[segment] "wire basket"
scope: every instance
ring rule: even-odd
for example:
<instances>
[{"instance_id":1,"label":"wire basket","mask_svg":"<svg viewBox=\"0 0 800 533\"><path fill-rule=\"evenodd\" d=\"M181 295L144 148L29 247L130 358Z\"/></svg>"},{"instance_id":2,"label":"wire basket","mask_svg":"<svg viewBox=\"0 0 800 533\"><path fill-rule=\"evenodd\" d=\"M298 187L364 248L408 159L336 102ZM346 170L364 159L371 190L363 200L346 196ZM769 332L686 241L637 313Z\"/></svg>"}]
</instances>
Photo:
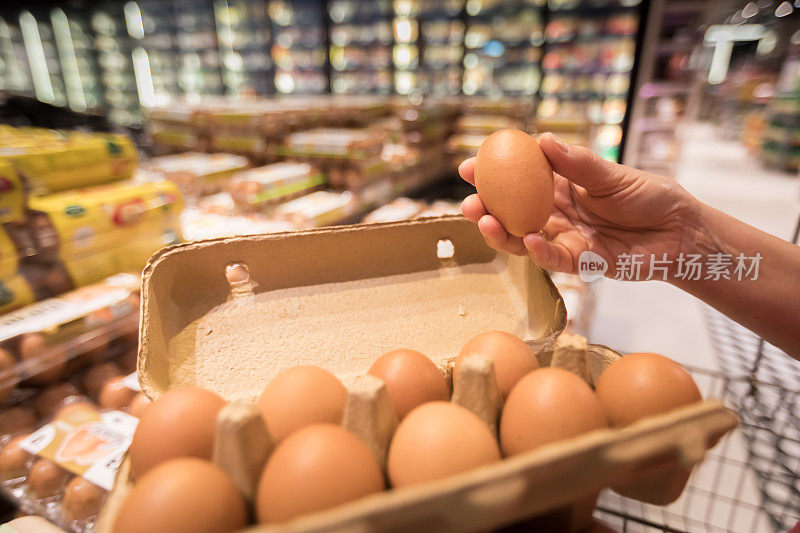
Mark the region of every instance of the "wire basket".
<instances>
[{"instance_id":1,"label":"wire basket","mask_svg":"<svg viewBox=\"0 0 800 533\"><path fill-rule=\"evenodd\" d=\"M600 497L595 517L617 530L625 532L732 532L739 533L786 532L800 520L800 385L800 363L713 309L707 308L705 316L721 371L688 367L705 398L717 398L740 415L740 427L725 437L696 469L680 498L672 504L663 507L640 503L606 491Z\"/></svg>"}]
</instances>

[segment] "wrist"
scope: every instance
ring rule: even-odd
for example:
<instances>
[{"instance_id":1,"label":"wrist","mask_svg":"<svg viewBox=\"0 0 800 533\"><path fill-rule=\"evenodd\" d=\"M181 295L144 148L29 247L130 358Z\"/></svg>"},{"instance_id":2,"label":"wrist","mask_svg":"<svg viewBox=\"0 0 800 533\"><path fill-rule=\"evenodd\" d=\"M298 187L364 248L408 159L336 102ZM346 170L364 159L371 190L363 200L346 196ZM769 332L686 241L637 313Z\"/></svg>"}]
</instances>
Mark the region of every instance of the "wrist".
<instances>
[{"instance_id":1,"label":"wrist","mask_svg":"<svg viewBox=\"0 0 800 533\"><path fill-rule=\"evenodd\" d=\"M716 226L714 219L715 210L702 202L687 192L684 201L684 205L678 218L678 222L683 229L678 250L678 257L675 258L672 271L668 281L671 284L682 288L692 279L687 279L686 272L687 263L694 261L704 261L708 254L720 252L720 244L715 235L714 227Z\"/></svg>"}]
</instances>

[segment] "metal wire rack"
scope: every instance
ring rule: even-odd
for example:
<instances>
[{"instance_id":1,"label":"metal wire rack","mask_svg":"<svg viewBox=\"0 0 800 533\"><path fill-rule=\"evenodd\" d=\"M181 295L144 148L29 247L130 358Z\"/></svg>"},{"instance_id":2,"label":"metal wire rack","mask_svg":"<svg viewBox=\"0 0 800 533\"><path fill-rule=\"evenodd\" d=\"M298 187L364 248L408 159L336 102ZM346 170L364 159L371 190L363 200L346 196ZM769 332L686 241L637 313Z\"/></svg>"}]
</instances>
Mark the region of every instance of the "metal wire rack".
<instances>
[{"instance_id":1,"label":"metal wire rack","mask_svg":"<svg viewBox=\"0 0 800 533\"><path fill-rule=\"evenodd\" d=\"M645 504L621 497L610 491L603 492L598 503L596 517L616 530L626 532L730 532L739 533L786 532L800 520L800 363L711 308L706 308L705 316L720 370L689 368L704 396L719 399L740 415L741 425L708 454L705 460L695 471L681 497L671 505L662 507Z\"/></svg>"}]
</instances>

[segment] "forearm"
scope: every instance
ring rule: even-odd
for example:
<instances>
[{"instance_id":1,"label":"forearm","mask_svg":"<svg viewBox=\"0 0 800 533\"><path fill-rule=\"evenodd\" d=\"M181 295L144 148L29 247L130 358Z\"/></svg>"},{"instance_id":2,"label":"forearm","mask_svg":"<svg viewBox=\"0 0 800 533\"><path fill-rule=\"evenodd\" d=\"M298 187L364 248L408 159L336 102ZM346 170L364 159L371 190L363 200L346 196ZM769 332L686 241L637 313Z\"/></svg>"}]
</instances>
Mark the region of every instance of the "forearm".
<instances>
[{"instance_id":1,"label":"forearm","mask_svg":"<svg viewBox=\"0 0 800 533\"><path fill-rule=\"evenodd\" d=\"M702 254L706 259L712 254L723 254L732 258L731 273L740 254L748 258L760 256L757 275L751 270L746 276L729 275L730 279L705 279L707 274L696 280L675 278L671 283L692 294L756 333L796 359L800 359L800 265L800 247L761 231L704 204L699 204L693 241L685 246L687 254Z\"/></svg>"}]
</instances>

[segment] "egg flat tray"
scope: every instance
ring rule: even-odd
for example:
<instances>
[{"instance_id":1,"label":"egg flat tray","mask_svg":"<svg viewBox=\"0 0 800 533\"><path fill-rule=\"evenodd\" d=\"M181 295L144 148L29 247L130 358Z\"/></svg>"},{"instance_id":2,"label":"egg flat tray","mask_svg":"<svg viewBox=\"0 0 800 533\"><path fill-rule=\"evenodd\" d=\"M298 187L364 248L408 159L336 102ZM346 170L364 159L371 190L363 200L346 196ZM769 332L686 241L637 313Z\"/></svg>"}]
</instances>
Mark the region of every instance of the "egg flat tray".
<instances>
[{"instance_id":1,"label":"egg flat tray","mask_svg":"<svg viewBox=\"0 0 800 533\"><path fill-rule=\"evenodd\" d=\"M451 382L453 356L472 335L492 328L510 331L525 339L543 366L555 365L577 373L591 385L619 354L606 348L560 337L567 319L562 299L546 273L524 258L502 254L487 247L475 226L459 216L386 224L360 225L303 232L213 240L170 247L153 257L144 272L138 373L143 390L151 399L174 386L201 385L232 401L220 417L214 460L230 473L249 500L271 445L253 446L263 432L252 425L264 424L252 403L269 380L282 369L299 364L315 364L334 372L349 388L348 406L364 385L363 374L381 353L399 347L414 348L430 356ZM680 461L689 466L701 460L705 451L738 422L735 416L716 401L705 401L618 430L602 430L551 445L449 479L400 490L391 490L281 525L253 527L252 531L477 531L501 526L580 501L589 501L589 516L597 490L627 479L640 468ZM132 484L125 460L98 522L98 533L110 533L117 510ZM499 405L487 406L479 386L477 391L454 390L454 399L495 425ZM344 425L358 433L371 424L349 420L346 408ZM390 432L377 448L368 435L361 435L383 459ZM222 428L245 433L231 439L250 446L232 445ZM228 266L235 265L233 276L225 276ZM492 368L484 383L494 383Z\"/></svg>"}]
</instances>

